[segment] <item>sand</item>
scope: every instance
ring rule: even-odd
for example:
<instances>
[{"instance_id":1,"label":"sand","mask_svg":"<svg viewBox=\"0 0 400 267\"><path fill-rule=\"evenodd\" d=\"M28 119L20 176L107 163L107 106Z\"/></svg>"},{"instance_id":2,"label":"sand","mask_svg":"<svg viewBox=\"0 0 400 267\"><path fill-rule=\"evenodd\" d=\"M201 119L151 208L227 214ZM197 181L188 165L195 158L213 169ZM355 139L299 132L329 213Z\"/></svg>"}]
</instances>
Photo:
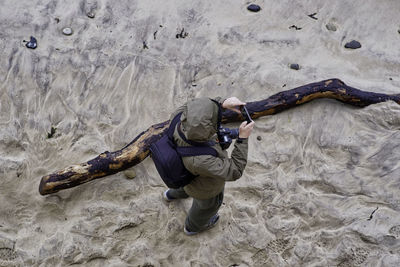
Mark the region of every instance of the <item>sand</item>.
<instances>
[{"instance_id":1,"label":"sand","mask_svg":"<svg viewBox=\"0 0 400 267\"><path fill-rule=\"evenodd\" d=\"M248 164L241 180L227 184L219 224L212 230L193 237L183 235L183 222L192 201L187 200L165 204L160 197L165 188L150 158L134 167L136 177L129 179L120 173L45 197L38 194L38 185L42 176L73 164L84 162L103 152L120 149L151 125L168 119L170 113L186 101L199 96L236 96L246 101L261 100L275 93L309 83L334 77L363 90L390 94L400 93L399 0L310 1L254 1L263 9L257 13L248 12L246 1L162 1L95 0L91 1L21 1L4 0L0 4L0 266L353 266L400 266L400 105L391 101L359 109L331 100L319 100L276 115L257 119L254 132L250 139ZM38 46L34 50L26 48L23 40L29 40L30 36L37 38ZM351 40L360 41L362 48L354 50L343 48ZM62 30L68 26L73 30L72 36L63 35ZM56 128L54 137L47 138L52 126ZM300 70L289 69L292 63L299 64ZM93 12L94 18L87 17L87 12Z\"/></svg>"}]
</instances>

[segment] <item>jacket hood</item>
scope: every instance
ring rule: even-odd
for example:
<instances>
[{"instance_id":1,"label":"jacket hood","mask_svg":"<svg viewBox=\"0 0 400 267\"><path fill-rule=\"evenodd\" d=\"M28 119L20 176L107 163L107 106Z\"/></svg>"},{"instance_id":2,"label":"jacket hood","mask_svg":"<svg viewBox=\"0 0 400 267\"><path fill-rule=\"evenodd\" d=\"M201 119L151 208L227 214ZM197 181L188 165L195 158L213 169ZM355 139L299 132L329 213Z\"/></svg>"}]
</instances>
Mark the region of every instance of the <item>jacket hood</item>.
<instances>
[{"instance_id":1,"label":"jacket hood","mask_svg":"<svg viewBox=\"0 0 400 267\"><path fill-rule=\"evenodd\" d=\"M204 97L202 98L197 98L188 102L183 112L181 117L182 129L186 136L186 138L193 141L202 142L210 140L212 136L216 134L217 130L218 112L219 110L218 105L209 98Z\"/></svg>"}]
</instances>

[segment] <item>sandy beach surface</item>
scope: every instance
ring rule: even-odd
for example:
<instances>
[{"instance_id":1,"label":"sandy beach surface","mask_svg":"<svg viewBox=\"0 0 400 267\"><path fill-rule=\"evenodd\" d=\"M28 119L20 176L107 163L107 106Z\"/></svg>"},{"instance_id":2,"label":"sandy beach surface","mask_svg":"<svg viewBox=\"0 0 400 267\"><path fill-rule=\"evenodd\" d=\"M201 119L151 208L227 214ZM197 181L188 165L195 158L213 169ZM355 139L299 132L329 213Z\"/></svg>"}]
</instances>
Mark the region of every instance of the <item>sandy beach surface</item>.
<instances>
[{"instance_id":1,"label":"sandy beach surface","mask_svg":"<svg viewBox=\"0 0 400 267\"><path fill-rule=\"evenodd\" d=\"M367 0L339 1L305 0L259 1L109 0L56 1L46 0L0 0L0 266L333 266L400 266L400 105L390 101L358 109L333 100L321 99L272 116L259 118L249 142L248 164L241 180L227 184L220 222L212 230L193 237L184 236L183 225L191 200L168 203L162 202L161 195L165 188L150 157L129 170L135 174L123 172L47 196L38 194L39 183L42 176L74 164L85 162L105 151L114 151L123 147L151 125L167 120L170 113L186 101L195 97L236 96L245 101L260 100L278 92L329 78L339 78L349 85L366 91L400 94L400 0ZM36 50L25 47L32 35L38 41ZM261 11L252 13L246 9L250 3L259 4ZM359 41L361 48L349 49L344 46L352 40ZM299 64L299 70L290 69L290 64Z\"/></svg>"}]
</instances>

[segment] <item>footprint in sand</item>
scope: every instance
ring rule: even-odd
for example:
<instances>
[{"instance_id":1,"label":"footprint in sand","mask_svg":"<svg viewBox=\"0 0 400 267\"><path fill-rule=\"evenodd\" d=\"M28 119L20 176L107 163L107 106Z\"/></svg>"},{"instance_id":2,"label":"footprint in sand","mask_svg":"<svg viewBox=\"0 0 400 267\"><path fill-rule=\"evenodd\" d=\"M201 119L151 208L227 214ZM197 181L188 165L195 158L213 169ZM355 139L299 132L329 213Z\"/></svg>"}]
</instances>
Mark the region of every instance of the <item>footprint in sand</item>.
<instances>
[{"instance_id":1,"label":"footprint in sand","mask_svg":"<svg viewBox=\"0 0 400 267\"><path fill-rule=\"evenodd\" d=\"M270 241L267 246L267 248L268 248L276 253L283 253L281 252L285 251L289 244L289 240L280 239L277 239Z\"/></svg>"},{"instance_id":2,"label":"footprint in sand","mask_svg":"<svg viewBox=\"0 0 400 267\"><path fill-rule=\"evenodd\" d=\"M351 253L344 256L341 261L338 265L338 267L347 267L360 266L365 262L369 255L369 251L367 249L363 248L356 248L351 250Z\"/></svg>"},{"instance_id":3,"label":"footprint in sand","mask_svg":"<svg viewBox=\"0 0 400 267\"><path fill-rule=\"evenodd\" d=\"M0 248L0 262L1 260L6 261L12 261L16 259L17 259L18 255L13 249L7 248Z\"/></svg>"}]
</instances>

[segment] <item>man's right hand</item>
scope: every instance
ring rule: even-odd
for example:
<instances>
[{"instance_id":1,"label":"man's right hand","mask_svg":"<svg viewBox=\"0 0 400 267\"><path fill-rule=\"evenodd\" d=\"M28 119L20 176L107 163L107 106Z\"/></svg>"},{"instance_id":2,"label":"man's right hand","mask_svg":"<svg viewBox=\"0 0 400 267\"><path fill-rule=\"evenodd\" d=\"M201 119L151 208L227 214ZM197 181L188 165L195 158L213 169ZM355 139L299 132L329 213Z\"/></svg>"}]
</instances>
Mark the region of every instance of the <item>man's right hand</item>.
<instances>
[{"instance_id":1,"label":"man's right hand","mask_svg":"<svg viewBox=\"0 0 400 267\"><path fill-rule=\"evenodd\" d=\"M248 124L245 120L240 126L239 129L239 138L241 138L245 139L249 137L255 124L255 122L253 121L249 123Z\"/></svg>"}]
</instances>

